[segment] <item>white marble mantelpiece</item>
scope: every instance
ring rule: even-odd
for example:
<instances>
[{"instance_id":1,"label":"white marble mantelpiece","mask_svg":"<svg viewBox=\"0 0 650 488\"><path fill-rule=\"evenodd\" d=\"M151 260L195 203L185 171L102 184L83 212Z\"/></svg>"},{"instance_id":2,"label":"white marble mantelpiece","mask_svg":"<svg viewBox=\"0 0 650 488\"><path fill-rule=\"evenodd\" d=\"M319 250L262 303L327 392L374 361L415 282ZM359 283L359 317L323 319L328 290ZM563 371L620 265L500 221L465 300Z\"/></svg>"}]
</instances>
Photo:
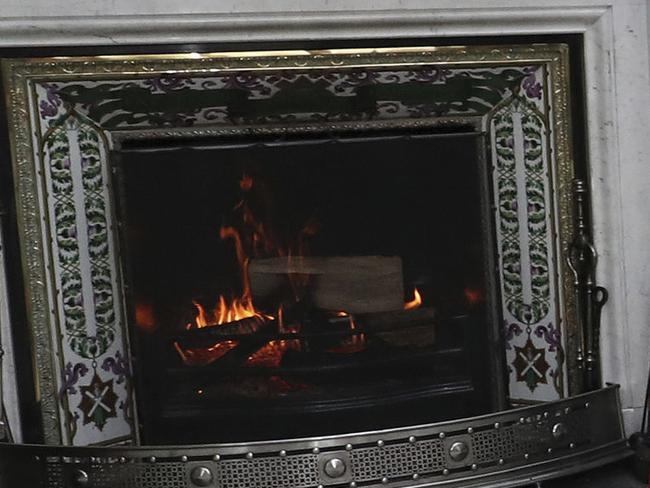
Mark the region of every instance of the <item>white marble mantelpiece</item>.
<instances>
[{"instance_id":1,"label":"white marble mantelpiece","mask_svg":"<svg viewBox=\"0 0 650 488\"><path fill-rule=\"evenodd\" d=\"M560 33L580 33L584 35L586 77L587 131L596 244L600 252L599 282L610 290L610 300L603 312L603 363L605 380L622 384L622 399L628 431L638 429L650 352L650 219L647 213L650 208L650 74L648 58L648 3L644 0L534 0L473 0L356 0L268 1L260 0L217 2L210 0L154 0L135 2L128 0L52 2L48 0L3 0L0 22L0 47L151 44L162 43L225 42L375 38L410 38L440 36L521 35Z\"/></svg>"}]
</instances>

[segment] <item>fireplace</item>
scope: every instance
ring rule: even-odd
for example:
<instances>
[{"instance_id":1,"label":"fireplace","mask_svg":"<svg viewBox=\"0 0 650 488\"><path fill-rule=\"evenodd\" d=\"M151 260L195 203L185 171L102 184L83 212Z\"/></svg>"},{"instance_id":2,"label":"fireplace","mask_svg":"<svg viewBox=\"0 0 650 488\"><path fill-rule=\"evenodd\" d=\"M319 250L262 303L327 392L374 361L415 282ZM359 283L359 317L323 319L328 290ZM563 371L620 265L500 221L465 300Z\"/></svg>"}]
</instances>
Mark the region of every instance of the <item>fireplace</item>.
<instances>
[{"instance_id":1,"label":"fireplace","mask_svg":"<svg viewBox=\"0 0 650 488\"><path fill-rule=\"evenodd\" d=\"M497 340L498 326L493 253L487 190L487 174L481 134L468 128L372 129L370 124L362 130L338 133L332 128L312 134L216 138L208 145L182 141L166 147L141 142L115 151L118 186L122 188L124 247L128 254L135 333L138 390L142 409L143 438L149 442L176 443L180 434L193 442L225 441L330 434L399 426L400 420L390 413L397 407L415 423L472 416L498 409L501 378L502 351L482 347Z\"/></svg>"},{"instance_id":2,"label":"fireplace","mask_svg":"<svg viewBox=\"0 0 650 488\"><path fill-rule=\"evenodd\" d=\"M578 175L571 151L567 46L558 44L500 46L388 48L49 59L6 62L5 75L10 92L18 214L22 227L23 255L45 442L78 445L129 442L153 447L101 448L16 448L8 452L17 467L36 462L35 483L109 483L128 478L130 486L144 486L163 475L184 486L263 484L279 469L287 474L277 486L440 482L501 482L504 469L526 478L538 468L551 477L579 458L585 466L626 456L615 387L599 389L597 317L606 293L595 284L584 184L571 182ZM598 429L603 414L615 419L607 430Z\"/></svg>"}]
</instances>

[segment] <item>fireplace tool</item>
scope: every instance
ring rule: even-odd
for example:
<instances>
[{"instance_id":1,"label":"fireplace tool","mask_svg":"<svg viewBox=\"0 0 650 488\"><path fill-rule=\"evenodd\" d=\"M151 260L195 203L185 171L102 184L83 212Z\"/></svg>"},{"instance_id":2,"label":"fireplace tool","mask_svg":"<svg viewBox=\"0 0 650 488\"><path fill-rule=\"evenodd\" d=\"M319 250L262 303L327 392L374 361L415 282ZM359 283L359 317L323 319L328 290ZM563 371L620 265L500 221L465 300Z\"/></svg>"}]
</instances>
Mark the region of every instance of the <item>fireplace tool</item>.
<instances>
[{"instance_id":1,"label":"fireplace tool","mask_svg":"<svg viewBox=\"0 0 650 488\"><path fill-rule=\"evenodd\" d=\"M574 276L574 285L576 292L578 322L580 326L580 336L576 359L578 366L582 371L582 386L584 391L592 391L601 387L602 383L599 362L599 338L601 311L608 298L608 291L603 287L595 284L595 273L598 256L589 234L587 220L587 185L584 179L574 179L573 185L576 213L576 235L569 248L568 265Z\"/></svg>"},{"instance_id":2,"label":"fireplace tool","mask_svg":"<svg viewBox=\"0 0 650 488\"><path fill-rule=\"evenodd\" d=\"M632 462L633 469L638 479L645 483L650 482L650 428L648 416L650 411L650 370L648 376L642 422L640 431L633 434L630 438L630 444L635 452Z\"/></svg>"}]
</instances>

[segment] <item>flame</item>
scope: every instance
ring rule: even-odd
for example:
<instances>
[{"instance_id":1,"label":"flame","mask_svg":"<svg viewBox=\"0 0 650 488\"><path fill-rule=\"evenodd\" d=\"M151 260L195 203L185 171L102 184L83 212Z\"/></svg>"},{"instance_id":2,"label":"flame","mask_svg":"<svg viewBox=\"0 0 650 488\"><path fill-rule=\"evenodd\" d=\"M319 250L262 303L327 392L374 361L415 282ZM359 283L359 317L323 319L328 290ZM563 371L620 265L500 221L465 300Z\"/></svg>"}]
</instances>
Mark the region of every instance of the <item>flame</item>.
<instances>
[{"instance_id":1,"label":"flame","mask_svg":"<svg viewBox=\"0 0 650 488\"><path fill-rule=\"evenodd\" d=\"M248 268L250 260L244 246L241 234L235 227L225 225L220 227L219 234L221 239L232 241L234 245L237 263L239 268L241 287L241 296L230 298L220 294L213 310L207 312L201 304L195 301L193 303L197 311L194 321L186 325L187 329L200 328L220 325L250 318L255 318L261 321L274 318L258 311L253 304ZM184 363L188 365L205 365L211 363L225 355L229 351L238 346L238 341L228 340L216 343L210 347L185 349L176 342L174 345ZM260 243L269 246L271 241L267 239L265 227L256 220L245 199L242 199L233 209L242 211L242 219L244 224L252 228L252 242L255 251ZM240 189L244 192L250 191L253 186L253 178L244 172L239 182Z\"/></svg>"},{"instance_id":2,"label":"flame","mask_svg":"<svg viewBox=\"0 0 650 488\"><path fill-rule=\"evenodd\" d=\"M209 314L200 303L192 301L197 311L194 321L187 324L186 329L200 328L219 325L247 318L254 317L263 320L268 317L257 312L254 308L250 299L238 298L233 299L230 303L221 294L215 308ZM234 340L225 340L205 348L196 347L184 350L176 341L174 345L183 362L189 366L204 366L218 360L231 350L238 346L239 342Z\"/></svg>"},{"instance_id":3,"label":"flame","mask_svg":"<svg viewBox=\"0 0 650 488\"><path fill-rule=\"evenodd\" d=\"M422 299L420 294L417 288L415 288L414 291L414 299L404 304L404 310L410 310L419 308L422 304Z\"/></svg>"}]
</instances>

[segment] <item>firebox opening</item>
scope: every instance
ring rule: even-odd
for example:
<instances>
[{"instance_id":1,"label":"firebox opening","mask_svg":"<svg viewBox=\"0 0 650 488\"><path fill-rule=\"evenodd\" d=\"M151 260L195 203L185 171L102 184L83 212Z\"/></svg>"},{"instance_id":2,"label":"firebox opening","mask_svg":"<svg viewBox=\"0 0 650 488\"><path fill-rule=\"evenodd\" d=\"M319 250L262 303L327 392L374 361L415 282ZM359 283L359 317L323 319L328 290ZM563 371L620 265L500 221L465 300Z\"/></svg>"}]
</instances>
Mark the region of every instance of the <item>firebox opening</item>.
<instances>
[{"instance_id":1,"label":"firebox opening","mask_svg":"<svg viewBox=\"0 0 650 488\"><path fill-rule=\"evenodd\" d=\"M254 440L343 433L466 417L490 411L498 400L489 385L502 380L491 376L501 355L493 351L496 310L485 202L484 140L478 132L432 130L418 133L384 132L267 137L213 138L208 141L151 141L128 146L113 153L122 225L122 251L126 263L131 325L137 371L141 433L145 443L186 443Z\"/></svg>"}]
</instances>

